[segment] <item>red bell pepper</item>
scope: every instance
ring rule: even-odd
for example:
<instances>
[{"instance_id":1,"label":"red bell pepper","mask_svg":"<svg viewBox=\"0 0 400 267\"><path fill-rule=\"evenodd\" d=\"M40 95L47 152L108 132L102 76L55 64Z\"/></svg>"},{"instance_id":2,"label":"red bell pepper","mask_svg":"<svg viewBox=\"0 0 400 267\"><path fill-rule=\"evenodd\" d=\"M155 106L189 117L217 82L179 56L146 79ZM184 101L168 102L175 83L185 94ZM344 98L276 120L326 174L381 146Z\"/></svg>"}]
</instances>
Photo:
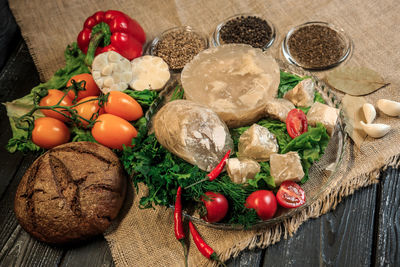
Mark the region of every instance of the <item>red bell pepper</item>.
<instances>
[{"instance_id":1,"label":"red bell pepper","mask_svg":"<svg viewBox=\"0 0 400 267\"><path fill-rule=\"evenodd\" d=\"M83 30L78 34L77 41L79 48L87 55L86 62L90 65L95 55L108 51L114 51L118 53L129 60L131 60L142 55L142 47L146 40L146 35L139 23L120 11L109 10L105 12L99 11L88 17L84 23Z\"/></svg>"}]
</instances>

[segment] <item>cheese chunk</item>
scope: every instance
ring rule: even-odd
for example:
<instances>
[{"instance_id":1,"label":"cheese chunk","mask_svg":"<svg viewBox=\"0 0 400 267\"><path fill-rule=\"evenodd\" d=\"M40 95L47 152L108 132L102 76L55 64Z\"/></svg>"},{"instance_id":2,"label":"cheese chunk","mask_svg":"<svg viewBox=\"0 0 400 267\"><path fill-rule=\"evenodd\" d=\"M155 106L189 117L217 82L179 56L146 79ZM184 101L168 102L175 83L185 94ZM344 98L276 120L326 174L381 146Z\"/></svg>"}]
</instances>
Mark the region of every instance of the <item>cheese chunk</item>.
<instances>
[{"instance_id":1,"label":"cheese chunk","mask_svg":"<svg viewBox=\"0 0 400 267\"><path fill-rule=\"evenodd\" d=\"M295 109L295 106L289 101L285 99L279 99L276 98L269 100L266 102L266 106L265 110L268 116L274 119L277 119L285 123L287 115L288 114L290 110Z\"/></svg>"},{"instance_id":2,"label":"cheese chunk","mask_svg":"<svg viewBox=\"0 0 400 267\"><path fill-rule=\"evenodd\" d=\"M314 101L314 97L315 93L314 89L315 85L311 78L300 81L292 90L290 90L285 93L283 97L288 100L292 102L295 105L301 107L308 107L312 105Z\"/></svg>"},{"instance_id":3,"label":"cheese chunk","mask_svg":"<svg viewBox=\"0 0 400 267\"><path fill-rule=\"evenodd\" d=\"M304 176L304 172L301 163L300 158L297 152L289 152L285 154L275 154L271 155L270 160L270 173L274 180L276 186L279 186L282 182L287 181L291 181L300 182Z\"/></svg>"},{"instance_id":4,"label":"cheese chunk","mask_svg":"<svg viewBox=\"0 0 400 267\"><path fill-rule=\"evenodd\" d=\"M332 135L332 134L334 130L339 113L339 109L334 108L322 103L316 102L311 107L307 114L308 125L315 126L317 122L319 122L323 124L329 134Z\"/></svg>"},{"instance_id":5,"label":"cheese chunk","mask_svg":"<svg viewBox=\"0 0 400 267\"><path fill-rule=\"evenodd\" d=\"M231 158L227 160L226 165L228 174L232 181L232 182L240 184L242 183L246 183L248 179L254 179L254 178L259 171L260 173L260 165L255 161L251 159L245 159Z\"/></svg>"},{"instance_id":6,"label":"cheese chunk","mask_svg":"<svg viewBox=\"0 0 400 267\"><path fill-rule=\"evenodd\" d=\"M254 124L240 136L238 146L238 151L241 158L248 158L253 159L259 162L268 161L270 157L270 155L278 152L278 145L277 141L275 137L267 128L261 126Z\"/></svg>"}]
</instances>

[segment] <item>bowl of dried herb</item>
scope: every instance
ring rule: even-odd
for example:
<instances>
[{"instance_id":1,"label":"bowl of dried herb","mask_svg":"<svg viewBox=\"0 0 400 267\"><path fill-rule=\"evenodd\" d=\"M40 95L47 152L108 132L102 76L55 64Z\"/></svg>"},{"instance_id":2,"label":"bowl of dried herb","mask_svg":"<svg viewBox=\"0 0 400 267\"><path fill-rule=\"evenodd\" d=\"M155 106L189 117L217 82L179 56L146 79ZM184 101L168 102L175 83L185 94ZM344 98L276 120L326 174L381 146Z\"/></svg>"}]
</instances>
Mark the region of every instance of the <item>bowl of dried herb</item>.
<instances>
[{"instance_id":1,"label":"bowl of dried herb","mask_svg":"<svg viewBox=\"0 0 400 267\"><path fill-rule=\"evenodd\" d=\"M291 63L309 70L325 70L336 66L343 62L350 57L353 47L351 39L347 35L344 30L326 22L308 22L290 29L282 43L282 51L285 58Z\"/></svg>"},{"instance_id":2,"label":"bowl of dried herb","mask_svg":"<svg viewBox=\"0 0 400 267\"><path fill-rule=\"evenodd\" d=\"M273 24L262 16L253 14L239 14L228 18L218 24L211 36L210 41L211 45L218 46L223 44L238 43L248 44L255 48L260 48L264 50L268 49L274 43L276 36L276 31Z\"/></svg>"}]
</instances>

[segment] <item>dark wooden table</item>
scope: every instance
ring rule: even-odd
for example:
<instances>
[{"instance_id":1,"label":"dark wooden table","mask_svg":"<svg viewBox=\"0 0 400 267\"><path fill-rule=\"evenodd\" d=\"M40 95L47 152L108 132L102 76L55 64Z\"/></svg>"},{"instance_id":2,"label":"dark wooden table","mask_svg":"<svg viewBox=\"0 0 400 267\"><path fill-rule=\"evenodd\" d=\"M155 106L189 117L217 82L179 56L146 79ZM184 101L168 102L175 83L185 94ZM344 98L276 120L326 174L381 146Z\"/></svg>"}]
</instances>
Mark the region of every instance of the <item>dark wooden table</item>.
<instances>
[{"instance_id":1,"label":"dark wooden table","mask_svg":"<svg viewBox=\"0 0 400 267\"><path fill-rule=\"evenodd\" d=\"M358 191L338 205L335 211L304 223L293 237L282 241L263 250L259 249L242 252L239 257L229 260L228 266L400 266L400 238L399 234L400 212L400 173L398 169L389 169L382 173L380 183ZM10 154L4 148L11 134L5 108L1 104L0 109L0 249L0 266L114 266L110 251L104 238L100 236L89 242L78 246L62 247L49 246L30 237L18 224L13 211L13 199L18 184L25 171L35 159L35 155ZM8 7L6 0L0 0L0 102L10 101L23 96L39 83L39 77L35 66Z\"/></svg>"}]
</instances>

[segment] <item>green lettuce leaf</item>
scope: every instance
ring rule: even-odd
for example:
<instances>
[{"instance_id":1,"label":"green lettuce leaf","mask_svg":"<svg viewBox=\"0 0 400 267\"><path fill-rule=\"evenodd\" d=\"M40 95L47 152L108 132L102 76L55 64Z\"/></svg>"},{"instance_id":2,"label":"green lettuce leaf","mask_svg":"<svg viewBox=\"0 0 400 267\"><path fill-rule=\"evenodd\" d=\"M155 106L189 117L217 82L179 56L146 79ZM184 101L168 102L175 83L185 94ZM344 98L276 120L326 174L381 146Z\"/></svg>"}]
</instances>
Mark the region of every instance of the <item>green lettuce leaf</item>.
<instances>
[{"instance_id":1,"label":"green lettuce leaf","mask_svg":"<svg viewBox=\"0 0 400 267\"><path fill-rule=\"evenodd\" d=\"M308 180L308 171L312 164L319 159L323 155L330 138L326 131L326 129L321 123L317 123L316 127L309 127L308 131L299 136L295 138L290 142L283 148L282 147L281 153L284 154L290 151L297 151L301 159L301 161L305 175L301 182L302 184Z\"/></svg>"}]
</instances>

